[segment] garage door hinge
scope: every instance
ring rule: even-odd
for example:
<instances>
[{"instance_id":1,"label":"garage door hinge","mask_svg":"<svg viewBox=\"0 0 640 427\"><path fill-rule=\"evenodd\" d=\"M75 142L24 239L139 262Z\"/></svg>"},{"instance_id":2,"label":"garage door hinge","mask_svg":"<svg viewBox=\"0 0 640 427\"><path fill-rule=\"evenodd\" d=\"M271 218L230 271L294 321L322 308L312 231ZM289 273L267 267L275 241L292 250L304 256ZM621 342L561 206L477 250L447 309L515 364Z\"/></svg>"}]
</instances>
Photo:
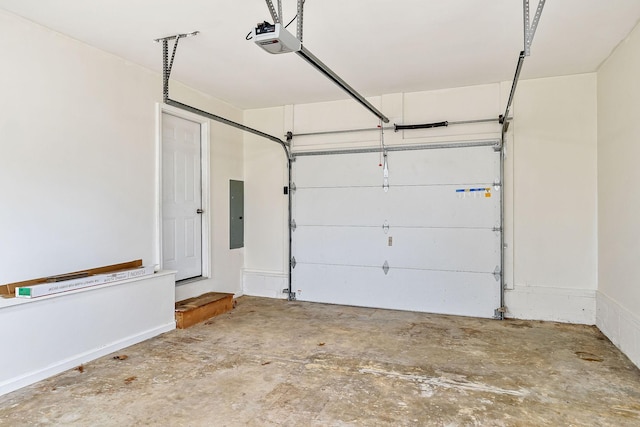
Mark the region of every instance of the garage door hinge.
<instances>
[{"instance_id":1,"label":"garage door hinge","mask_svg":"<svg viewBox=\"0 0 640 427\"><path fill-rule=\"evenodd\" d=\"M505 314L507 310L506 307L503 306L496 309L495 308L494 315L494 319L496 319L500 320L504 319L504 312Z\"/></svg>"},{"instance_id":2,"label":"garage door hinge","mask_svg":"<svg viewBox=\"0 0 640 427\"><path fill-rule=\"evenodd\" d=\"M286 288L282 290L283 295L284 294L288 294L288 300L291 301L295 301L296 299L296 294L295 292L291 292L288 288Z\"/></svg>"},{"instance_id":3,"label":"garage door hinge","mask_svg":"<svg viewBox=\"0 0 640 427\"><path fill-rule=\"evenodd\" d=\"M291 268L294 269L296 267L297 263L295 257L292 257L290 261Z\"/></svg>"},{"instance_id":4,"label":"garage door hinge","mask_svg":"<svg viewBox=\"0 0 640 427\"><path fill-rule=\"evenodd\" d=\"M297 188L295 184L295 183L292 182L290 186L290 190L291 194L295 194L295 192Z\"/></svg>"},{"instance_id":5,"label":"garage door hinge","mask_svg":"<svg viewBox=\"0 0 640 427\"><path fill-rule=\"evenodd\" d=\"M382 270L383 270L385 275L387 275L389 271L390 267L388 263L389 262L385 260L384 265L383 263Z\"/></svg>"},{"instance_id":6,"label":"garage door hinge","mask_svg":"<svg viewBox=\"0 0 640 427\"><path fill-rule=\"evenodd\" d=\"M497 232L502 232L502 228L498 226L497 226L493 228L492 231Z\"/></svg>"},{"instance_id":7,"label":"garage door hinge","mask_svg":"<svg viewBox=\"0 0 640 427\"><path fill-rule=\"evenodd\" d=\"M291 230L295 231L297 227L295 220L292 219L291 223L290 224Z\"/></svg>"},{"instance_id":8,"label":"garage door hinge","mask_svg":"<svg viewBox=\"0 0 640 427\"><path fill-rule=\"evenodd\" d=\"M496 266L496 267L493 273L495 280L498 281L501 279L502 274L501 270L499 266Z\"/></svg>"},{"instance_id":9,"label":"garage door hinge","mask_svg":"<svg viewBox=\"0 0 640 427\"><path fill-rule=\"evenodd\" d=\"M497 180L493 182L493 187L497 190L502 186L501 182L498 180Z\"/></svg>"}]
</instances>

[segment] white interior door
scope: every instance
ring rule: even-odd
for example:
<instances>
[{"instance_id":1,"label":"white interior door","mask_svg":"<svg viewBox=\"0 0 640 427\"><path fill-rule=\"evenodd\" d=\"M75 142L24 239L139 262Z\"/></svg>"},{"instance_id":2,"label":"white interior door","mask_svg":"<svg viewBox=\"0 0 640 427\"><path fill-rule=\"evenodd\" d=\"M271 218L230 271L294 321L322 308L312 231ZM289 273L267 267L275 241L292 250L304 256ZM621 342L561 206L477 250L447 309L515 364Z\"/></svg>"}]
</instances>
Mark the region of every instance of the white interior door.
<instances>
[{"instance_id":1,"label":"white interior door","mask_svg":"<svg viewBox=\"0 0 640 427\"><path fill-rule=\"evenodd\" d=\"M200 124L163 112L162 117L162 252L163 268L177 271L176 281L202 276L202 231L201 138Z\"/></svg>"},{"instance_id":2,"label":"white interior door","mask_svg":"<svg viewBox=\"0 0 640 427\"><path fill-rule=\"evenodd\" d=\"M383 190L383 174L378 153L299 156L293 164L295 186L293 213L296 227L293 233L293 253L296 263L292 276L293 290L299 300L484 317L492 317L500 304L500 281L495 272L500 270L500 190L493 185L500 179L500 153L487 146L388 152L389 180L388 192Z\"/></svg>"}]
</instances>

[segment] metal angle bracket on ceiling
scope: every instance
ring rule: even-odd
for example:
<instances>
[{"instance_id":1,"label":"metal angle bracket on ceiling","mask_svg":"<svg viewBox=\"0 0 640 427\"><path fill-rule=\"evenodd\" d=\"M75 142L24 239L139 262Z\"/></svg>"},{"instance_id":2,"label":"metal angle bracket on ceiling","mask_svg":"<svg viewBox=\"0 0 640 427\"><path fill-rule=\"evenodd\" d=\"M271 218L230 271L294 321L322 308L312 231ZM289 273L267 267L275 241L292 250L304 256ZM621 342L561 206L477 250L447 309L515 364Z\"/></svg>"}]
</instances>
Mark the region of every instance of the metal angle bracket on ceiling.
<instances>
[{"instance_id":1,"label":"metal angle bracket on ceiling","mask_svg":"<svg viewBox=\"0 0 640 427\"><path fill-rule=\"evenodd\" d=\"M296 34L298 39L302 44L303 38L303 22L304 8L304 4L306 0L297 0L297 29Z\"/></svg>"},{"instance_id":2,"label":"metal angle bracket on ceiling","mask_svg":"<svg viewBox=\"0 0 640 427\"><path fill-rule=\"evenodd\" d=\"M524 6L523 10L524 16L524 48L525 56L529 56L531 46L540 18L543 9L545 4L546 0L539 0L539 2L532 22L530 22L530 11L529 0L524 0Z\"/></svg>"},{"instance_id":3,"label":"metal angle bracket on ceiling","mask_svg":"<svg viewBox=\"0 0 640 427\"><path fill-rule=\"evenodd\" d=\"M168 36L158 38L154 39L155 42L166 41L188 37L197 36L200 32L196 30L196 31L191 32L187 33L180 33Z\"/></svg>"},{"instance_id":4,"label":"metal angle bracket on ceiling","mask_svg":"<svg viewBox=\"0 0 640 427\"><path fill-rule=\"evenodd\" d=\"M189 33L182 33L154 39L155 43L162 42L163 48L163 98L166 102L169 96L169 80L179 41L182 38L190 37L198 35L200 31L194 31ZM170 61L168 59L168 42L171 40L175 40Z\"/></svg>"},{"instance_id":5,"label":"metal angle bracket on ceiling","mask_svg":"<svg viewBox=\"0 0 640 427\"><path fill-rule=\"evenodd\" d=\"M281 21L282 13L281 0L278 0L278 10L277 12L271 0L266 0L267 5L272 18L275 23L279 23L283 22Z\"/></svg>"}]
</instances>

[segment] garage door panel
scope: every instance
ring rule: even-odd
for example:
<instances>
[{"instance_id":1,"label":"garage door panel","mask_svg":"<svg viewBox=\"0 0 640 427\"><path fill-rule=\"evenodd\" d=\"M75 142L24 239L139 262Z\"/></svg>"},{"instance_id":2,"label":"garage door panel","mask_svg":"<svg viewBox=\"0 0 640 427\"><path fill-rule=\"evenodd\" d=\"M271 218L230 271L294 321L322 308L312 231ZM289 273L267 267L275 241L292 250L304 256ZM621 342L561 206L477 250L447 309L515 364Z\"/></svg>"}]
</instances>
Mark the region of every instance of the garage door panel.
<instances>
[{"instance_id":1,"label":"garage door panel","mask_svg":"<svg viewBox=\"0 0 640 427\"><path fill-rule=\"evenodd\" d=\"M294 220L301 225L382 226L386 220L391 226L418 226L426 224L435 227L479 227L492 228L496 226L496 218L499 218L499 203L495 203L495 189L488 187L491 192L457 192L458 186L401 187L393 186L385 193L382 188L358 188L356 193L353 188L319 188L299 190L295 192Z\"/></svg>"},{"instance_id":2,"label":"garage door panel","mask_svg":"<svg viewBox=\"0 0 640 427\"><path fill-rule=\"evenodd\" d=\"M381 269L360 267L311 265L299 265L294 269L293 277L304 277L302 281L296 279L294 291L298 300L358 306L394 309L492 318L499 299L498 283L493 275L478 273L456 273L436 271L390 269L386 276Z\"/></svg>"},{"instance_id":3,"label":"garage door panel","mask_svg":"<svg viewBox=\"0 0 640 427\"><path fill-rule=\"evenodd\" d=\"M387 218L385 218L391 226L411 226L426 225L434 227L479 227L494 228L496 215L499 214L499 204L493 202L493 192L457 192L460 188L448 185L424 187L419 186L391 187L387 193L383 192L387 209ZM483 184L481 188L492 189ZM491 193L491 197L484 196ZM473 187L478 190L481 187Z\"/></svg>"},{"instance_id":4,"label":"garage door panel","mask_svg":"<svg viewBox=\"0 0 640 427\"><path fill-rule=\"evenodd\" d=\"M494 272L500 260L500 237L495 231L484 229L418 229L394 228L389 230L388 236L392 238L392 247L387 247L389 256L388 261L392 267L398 266L407 268L475 272Z\"/></svg>"},{"instance_id":5,"label":"garage door panel","mask_svg":"<svg viewBox=\"0 0 640 427\"><path fill-rule=\"evenodd\" d=\"M455 271L482 272L492 273L500 261L500 237L498 233L485 229L436 229L414 228L390 228L386 234L381 227L298 227L295 232L295 241L314 242L314 245L293 246L297 264L355 265L359 266L382 267L385 261L393 268L425 269Z\"/></svg>"},{"instance_id":6,"label":"garage door panel","mask_svg":"<svg viewBox=\"0 0 640 427\"><path fill-rule=\"evenodd\" d=\"M395 185L431 185L454 184L468 184L486 182L493 183L499 178L500 168L500 156L490 147L471 147L465 148L441 150L403 151L388 153L389 180ZM460 152L456 154L456 150L465 150ZM464 170L464 174L459 173Z\"/></svg>"},{"instance_id":7,"label":"garage door panel","mask_svg":"<svg viewBox=\"0 0 640 427\"><path fill-rule=\"evenodd\" d=\"M499 179L500 165L500 155L491 147L467 147L465 148L444 150L440 149L430 150L393 151L387 153L390 181L395 185L457 185L479 183L492 183ZM383 176L382 162L380 153L360 153L354 154L315 156L303 156L296 159L294 182L298 188L368 186L382 186ZM456 155L456 150L464 150L464 155ZM464 170L464 176L459 172Z\"/></svg>"},{"instance_id":8,"label":"garage door panel","mask_svg":"<svg viewBox=\"0 0 640 427\"><path fill-rule=\"evenodd\" d=\"M382 169L380 165L380 155L376 153L360 153L356 154L330 155L326 156L304 156L296 158L293 178L297 188L320 187L330 187L371 186L382 185Z\"/></svg>"},{"instance_id":9,"label":"garage door panel","mask_svg":"<svg viewBox=\"0 0 640 427\"><path fill-rule=\"evenodd\" d=\"M372 188L360 188L355 198L352 188L316 188L310 189L297 190L295 194L295 204L293 208L293 217L298 225L338 225L361 226L381 226L384 221L384 207L379 201L379 196L383 193L382 189Z\"/></svg>"}]
</instances>

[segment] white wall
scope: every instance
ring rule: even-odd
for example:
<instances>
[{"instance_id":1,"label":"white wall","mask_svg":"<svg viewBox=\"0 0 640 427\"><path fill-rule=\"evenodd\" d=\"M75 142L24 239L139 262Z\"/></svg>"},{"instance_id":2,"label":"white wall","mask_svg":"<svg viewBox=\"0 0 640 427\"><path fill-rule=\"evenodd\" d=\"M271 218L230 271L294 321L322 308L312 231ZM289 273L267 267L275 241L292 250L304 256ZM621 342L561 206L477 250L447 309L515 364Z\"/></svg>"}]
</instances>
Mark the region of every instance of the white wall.
<instances>
[{"instance_id":1,"label":"white wall","mask_svg":"<svg viewBox=\"0 0 640 427\"><path fill-rule=\"evenodd\" d=\"M244 144L245 150L245 265L243 272L243 290L245 294L275 298L286 298L282 290L288 287L288 235L287 231L288 211L288 198L284 193L284 186L288 186L287 160L284 150L276 143L252 134L245 134ZM244 115L244 124L284 139L284 108L265 109L246 111Z\"/></svg>"},{"instance_id":2,"label":"white wall","mask_svg":"<svg viewBox=\"0 0 640 427\"><path fill-rule=\"evenodd\" d=\"M507 292L507 305L510 315L521 318L562 321L591 324L595 322L595 293L597 285L597 178L597 107L595 74L580 75L523 81L519 84L514 102L513 144L514 268L513 290Z\"/></svg>"},{"instance_id":3,"label":"white wall","mask_svg":"<svg viewBox=\"0 0 640 427\"><path fill-rule=\"evenodd\" d=\"M637 80L640 75L640 25L624 40L598 71L598 214L599 225L598 302L597 325L613 342L623 350L636 365L640 366L640 264L638 256L640 252L640 190L638 186L640 171L638 164L640 157L640 85Z\"/></svg>"},{"instance_id":4,"label":"white wall","mask_svg":"<svg viewBox=\"0 0 640 427\"><path fill-rule=\"evenodd\" d=\"M0 71L0 154L0 283L7 283L143 258L145 264L157 264L156 253L156 125L155 103L162 101L162 81L160 75L143 68L7 13L0 11L0 50L4 59ZM200 286L212 290L237 292L241 290L240 270L243 264L243 251L228 251L228 179L243 179L242 135L237 131L215 123L211 127L211 175L213 223L213 240L212 260L214 278ZM235 120L243 119L240 111L215 99L174 82L172 97ZM160 62L161 49L156 46Z\"/></svg>"},{"instance_id":5,"label":"white wall","mask_svg":"<svg viewBox=\"0 0 640 427\"><path fill-rule=\"evenodd\" d=\"M595 319L596 263L596 74L583 75L521 82L514 110L515 120L509 131L505 189L507 258L505 268L508 316L593 324ZM280 147L245 135L245 165L247 192L247 238L244 280L245 294L275 297L286 283L286 245L281 246L286 230L286 201L280 195L286 180ZM391 94L371 98L370 102L390 117L392 123L416 123L480 119L496 117L503 112L511 83L504 83L417 93ZM244 111L245 124L280 135L291 129L295 134L345 129L374 128L379 124L376 118L352 100ZM500 127L496 122L416 131L386 132L385 141L388 145L451 141L481 140L500 138ZM293 150L308 150L379 145L378 132L361 132L348 134L294 137ZM251 224L251 218L261 219Z\"/></svg>"}]
</instances>

